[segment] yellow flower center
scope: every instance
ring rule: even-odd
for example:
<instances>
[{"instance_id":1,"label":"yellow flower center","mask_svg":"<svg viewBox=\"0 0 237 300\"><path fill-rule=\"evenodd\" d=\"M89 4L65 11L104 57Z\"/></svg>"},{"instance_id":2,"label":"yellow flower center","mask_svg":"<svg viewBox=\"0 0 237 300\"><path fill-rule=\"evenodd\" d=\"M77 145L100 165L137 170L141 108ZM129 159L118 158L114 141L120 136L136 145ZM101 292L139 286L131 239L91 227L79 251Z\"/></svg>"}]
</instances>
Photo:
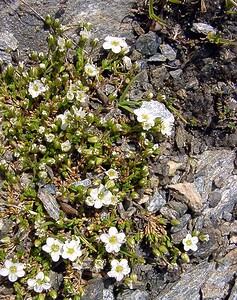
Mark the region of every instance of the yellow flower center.
<instances>
[{"instance_id":1,"label":"yellow flower center","mask_svg":"<svg viewBox=\"0 0 237 300\"><path fill-rule=\"evenodd\" d=\"M109 239L109 243L112 244L117 244L118 242L118 240L116 236L111 236Z\"/></svg>"},{"instance_id":2,"label":"yellow flower center","mask_svg":"<svg viewBox=\"0 0 237 300\"><path fill-rule=\"evenodd\" d=\"M51 250L54 252L58 252L59 250L59 246L57 245L52 245Z\"/></svg>"},{"instance_id":3,"label":"yellow flower center","mask_svg":"<svg viewBox=\"0 0 237 300\"><path fill-rule=\"evenodd\" d=\"M191 240L187 240L186 243L188 246L192 246L192 244L193 244Z\"/></svg>"},{"instance_id":4,"label":"yellow flower center","mask_svg":"<svg viewBox=\"0 0 237 300\"><path fill-rule=\"evenodd\" d=\"M115 270L116 270L117 273L122 273L123 271L123 267L119 265L118 265Z\"/></svg>"},{"instance_id":5,"label":"yellow flower center","mask_svg":"<svg viewBox=\"0 0 237 300\"><path fill-rule=\"evenodd\" d=\"M10 270L10 274L11 272L12 274L17 272L17 270L16 266L12 265L14 266L11 266L9 270Z\"/></svg>"}]
</instances>

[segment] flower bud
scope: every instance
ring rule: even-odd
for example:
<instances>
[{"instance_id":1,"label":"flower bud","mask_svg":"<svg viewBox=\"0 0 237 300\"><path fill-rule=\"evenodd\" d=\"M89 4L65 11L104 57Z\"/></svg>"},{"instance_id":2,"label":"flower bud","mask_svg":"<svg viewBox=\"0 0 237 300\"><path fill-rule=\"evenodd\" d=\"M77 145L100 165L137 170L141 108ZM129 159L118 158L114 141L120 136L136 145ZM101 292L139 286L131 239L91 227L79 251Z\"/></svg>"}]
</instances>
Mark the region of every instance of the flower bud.
<instances>
[{"instance_id":1,"label":"flower bud","mask_svg":"<svg viewBox=\"0 0 237 300\"><path fill-rule=\"evenodd\" d=\"M190 259L187 253L183 253L181 254L181 258L185 263L189 263L190 261Z\"/></svg>"},{"instance_id":2,"label":"flower bud","mask_svg":"<svg viewBox=\"0 0 237 300\"><path fill-rule=\"evenodd\" d=\"M200 241L204 242L209 240L209 235L207 234L200 234L198 237Z\"/></svg>"},{"instance_id":3,"label":"flower bud","mask_svg":"<svg viewBox=\"0 0 237 300\"><path fill-rule=\"evenodd\" d=\"M66 39L65 46L67 49L73 48L72 47L72 40L68 39L67 41Z\"/></svg>"},{"instance_id":4,"label":"flower bud","mask_svg":"<svg viewBox=\"0 0 237 300\"><path fill-rule=\"evenodd\" d=\"M5 244L9 244L10 242L10 237L6 236L7 237L3 237L0 241L1 243Z\"/></svg>"},{"instance_id":5,"label":"flower bud","mask_svg":"<svg viewBox=\"0 0 237 300\"><path fill-rule=\"evenodd\" d=\"M38 58L38 52L36 51L34 51L30 53L30 58L33 60L37 60Z\"/></svg>"},{"instance_id":6,"label":"flower bud","mask_svg":"<svg viewBox=\"0 0 237 300\"><path fill-rule=\"evenodd\" d=\"M41 245L41 241L38 239L37 238L34 242L35 247L39 247Z\"/></svg>"},{"instance_id":7,"label":"flower bud","mask_svg":"<svg viewBox=\"0 0 237 300\"><path fill-rule=\"evenodd\" d=\"M103 159L99 157L97 157L95 162L96 166L98 166L102 164L103 163Z\"/></svg>"},{"instance_id":8,"label":"flower bud","mask_svg":"<svg viewBox=\"0 0 237 300\"><path fill-rule=\"evenodd\" d=\"M56 29L60 27L60 20L59 19L55 19L52 25L54 29Z\"/></svg>"},{"instance_id":9,"label":"flower bud","mask_svg":"<svg viewBox=\"0 0 237 300\"><path fill-rule=\"evenodd\" d=\"M97 143L99 139L97 138L99 137L94 136L90 136L92 137L88 137L88 142L93 143Z\"/></svg>"},{"instance_id":10,"label":"flower bud","mask_svg":"<svg viewBox=\"0 0 237 300\"><path fill-rule=\"evenodd\" d=\"M115 186L115 182L113 180L109 180L105 183L105 187L108 189L110 189L114 187Z\"/></svg>"},{"instance_id":11,"label":"flower bud","mask_svg":"<svg viewBox=\"0 0 237 300\"><path fill-rule=\"evenodd\" d=\"M159 246L158 250L159 248L160 253L164 254L168 253L168 249L163 245Z\"/></svg>"},{"instance_id":12,"label":"flower bud","mask_svg":"<svg viewBox=\"0 0 237 300\"><path fill-rule=\"evenodd\" d=\"M172 226L178 226L180 223L180 221L176 219L172 219L170 222Z\"/></svg>"},{"instance_id":13,"label":"flower bud","mask_svg":"<svg viewBox=\"0 0 237 300\"><path fill-rule=\"evenodd\" d=\"M57 295L58 296L56 291L55 290L51 290L49 293L49 295L50 295L52 299L57 299Z\"/></svg>"},{"instance_id":14,"label":"flower bud","mask_svg":"<svg viewBox=\"0 0 237 300\"><path fill-rule=\"evenodd\" d=\"M52 24L52 17L48 14L47 16L46 14L45 21L44 19L45 24L49 26L50 25Z\"/></svg>"},{"instance_id":15,"label":"flower bud","mask_svg":"<svg viewBox=\"0 0 237 300\"><path fill-rule=\"evenodd\" d=\"M140 199L140 196L137 192L133 191L130 195L133 200L137 200Z\"/></svg>"}]
</instances>

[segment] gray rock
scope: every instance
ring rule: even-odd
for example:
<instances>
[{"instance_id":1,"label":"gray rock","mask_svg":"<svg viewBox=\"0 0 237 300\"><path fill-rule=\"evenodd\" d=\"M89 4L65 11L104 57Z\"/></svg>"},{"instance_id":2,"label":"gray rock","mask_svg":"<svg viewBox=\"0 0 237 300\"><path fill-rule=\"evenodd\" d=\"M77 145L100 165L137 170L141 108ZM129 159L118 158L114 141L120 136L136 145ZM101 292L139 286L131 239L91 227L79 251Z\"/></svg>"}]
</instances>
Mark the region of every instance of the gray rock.
<instances>
[{"instance_id":1,"label":"gray rock","mask_svg":"<svg viewBox=\"0 0 237 300\"><path fill-rule=\"evenodd\" d=\"M6 65L10 65L12 62L12 58L10 54L4 51L0 51L0 62L2 62Z\"/></svg>"},{"instance_id":2,"label":"gray rock","mask_svg":"<svg viewBox=\"0 0 237 300\"><path fill-rule=\"evenodd\" d=\"M163 55L159 53L156 54L150 57L147 61L150 62L165 62L167 60L166 56Z\"/></svg>"},{"instance_id":3,"label":"gray rock","mask_svg":"<svg viewBox=\"0 0 237 300\"><path fill-rule=\"evenodd\" d=\"M157 91L157 92L161 92L160 91L161 86L163 86L165 81L169 79L170 75L165 66L160 66L162 67L157 67L153 69L151 69L151 79L153 83L154 87Z\"/></svg>"},{"instance_id":4,"label":"gray rock","mask_svg":"<svg viewBox=\"0 0 237 300\"><path fill-rule=\"evenodd\" d=\"M184 228L187 224L190 219L191 219L191 215L190 214L186 214L179 219L180 223L180 224L176 226L172 226L171 231L173 233L175 233L179 231L184 229Z\"/></svg>"},{"instance_id":5,"label":"gray rock","mask_svg":"<svg viewBox=\"0 0 237 300\"><path fill-rule=\"evenodd\" d=\"M197 161L197 167L195 172L194 181L195 185L199 192L204 202L209 198L209 193L213 191L213 186L220 188L226 184L226 181L230 176L234 169L234 165L235 153L234 151L226 150L216 150L212 151L206 151L202 154L195 157Z\"/></svg>"},{"instance_id":6,"label":"gray rock","mask_svg":"<svg viewBox=\"0 0 237 300\"><path fill-rule=\"evenodd\" d=\"M236 183L237 179L237 175L231 175L234 170L234 166L235 152L228 150L216 150L214 151L206 151L201 155L196 157L198 161L196 171L194 178L194 183L201 196L204 203L208 204L210 208L206 208L204 212L205 217L217 221L222 218L229 219L232 212L237 201L237 187ZM218 196L213 202L213 196L214 191ZM209 204L209 199L211 200Z\"/></svg>"},{"instance_id":7,"label":"gray rock","mask_svg":"<svg viewBox=\"0 0 237 300\"><path fill-rule=\"evenodd\" d=\"M198 213L202 208L202 200L198 192L193 183L192 183L185 182L176 184L172 185L169 185L169 189L171 189L171 193L175 196L174 197L182 202L183 202L191 209L195 212Z\"/></svg>"},{"instance_id":8,"label":"gray rock","mask_svg":"<svg viewBox=\"0 0 237 300\"><path fill-rule=\"evenodd\" d=\"M121 295L120 294L117 298L117 300L150 300L150 298L148 292L144 291L137 290L133 291L129 291L131 290L127 291Z\"/></svg>"},{"instance_id":9,"label":"gray rock","mask_svg":"<svg viewBox=\"0 0 237 300\"><path fill-rule=\"evenodd\" d=\"M160 209L160 213L166 218L169 220L174 219L178 219L179 217L179 215L177 211L166 206L165 206Z\"/></svg>"},{"instance_id":10,"label":"gray rock","mask_svg":"<svg viewBox=\"0 0 237 300\"><path fill-rule=\"evenodd\" d=\"M112 289L104 289L103 292L103 298L101 299L106 300L114 300L115 298L114 299L114 294Z\"/></svg>"},{"instance_id":11,"label":"gray rock","mask_svg":"<svg viewBox=\"0 0 237 300\"><path fill-rule=\"evenodd\" d=\"M178 70L171 71L169 72L170 74L174 79L179 78L183 71L180 69L176 69Z\"/></svg>"},{"instance_id":12,"label":"gray rock","mask_svg":"<svg viewBox=\"0 0 237 300\"><path fill-rule=\"evenodd\" d=\"M46 184L44 187L45 190L49 193L53 195L57 194L56 193L56 188L54 184Z\"/></svg>"},{"instance_id":13,"label":"gray rock","mask_svg":"<svg viewBox=\"0 0 237 300\"><path fill-rule=\"evenodd\" d=\"M214 35L216 34L216 30L210 25L204 23L198 22L200 23L193 23L193 25L191 29L191 31L205 35L208 35L206 34L210 33Z\"/></svg>"},{"instance_id":14,"label":"gray rock","mask_svg":"<svg viewBox=\"0 0 237 300\"><path fill-rule=\"evenodd\" d=\"M186 236L189 232L186 228L184 228L181 230L171 234L171 239L172 243L174 243L176 245L180 244L182 241Z\"/></svg>"},{"instance_id":15,"label":"gray rock","mask_svg":"<svg viewBox=\"0 0 237 300\"><path fill-rule=\"evenodd\" d=\"M161 44L159 47L160 50L162 54L163 55L170 61L174 61L176 58L176 52L170 45L166 44Z\"/></svg>"},{"instance_id":16,"label":"gray rock","mask_svg":"<svg viewBox=\"0 0 237 300\"><path fill-rule=\"evenodd\" d=\"M93 29L93 37L98 38L102 42L105 36L109 35L116 36L121 36L121 31L124 38L129 39L133 39L133 30L131 22L123 22L124 18L129 21L128 13L134 4L134 0L122 0L118 1L110 0L82 0L78 1L72 0L65 1L53 0L49 1L41 0L36 1L30 0L27 1L27 6L21 1L0 1L0 20L1 30L8 32L16 37L20 42L19 47L21 59L26 59L30 50L43 51L47 49L47 41L48 31L44 29L43 19L47 13L60 19L61 23L69 29L64 34L73 39L78 37L77 31L78 25L82 22L91 22Z\"/></svg>"},{"instance_id":17,"label":"gray rock","mask_svg":"<svg viewBox=\"0 0 237 300\"><path fill-rule=\"evenodd\" d=\"M237 300L237 280L235 280L235 283L231 290L231 293L228 299L229 300Z\"/></svg>"},{"instance_id":18,"label":"gray rock","mask_svg":"<svg viewBox=\"0 0 237 300\"><path fill-rule=\"evenodd\" d=\"M82 298L80 299L83 300L99 300L103 299L103 295L104 285L103 280L100 278L93 280L88 284L86 292ZM113 300L112 298L111 300Z\"/></svg>"},{"instance_id":19,"label":"gray rock","mask_svg":"<svg viewBox=\"0 0 237 300\"><path fill-rule=\"evenodd\" d=\"M90 187L92 183L90 179L86 179L76 182L75 182L70 185L76 187L81 186L86 187Z\"/></svg>"},{"instance_id":20,"label":"gray rock","mask_svg":"<svg viewBox=\"0 0 237 300\"><path fill-rule=\"evenodd\" d=\"M149 212L154 213L160 210L162 206L163 207L166 203L166 199L160 194L161 193L155 192L152 197L150 197L146 207Z\"/></svg>"},{"instance_id":21,"label":"gray rock","mask_svg":"<svg viewBox=\"0 0 237 300\"><path fill-rule=\"evenodd\" d=\"M215 263L203 262L196 266L191 266L189 270L187 270L182 274L180 279L175 283L171 283L166 286L162 291L154 300L172 300L176 299L191 300L200 300L200 289L210 276L215 270Z\"/></svg>"},{"instance_id":22,"label":"gray rock","mask_svg":"<svg viewBox=\"0 0 237 300\"><path fill-rule=\"evenodd\" d=\"M188 206L184 203L172 200L168 202L168 206L178 212L179 216L180 217L184 215L187 211L188 210Z\"/></svg>"},{"instance_id":23,"label":"gray rock","mask_svg":"<svg viewBox=\"0 0 237 300\"><path fill-rule=\"evenodd\" d=\"M136 50L137 50L144 55L154 55L157 51L159 45L159 41L157 36L155 32L151 31L146 34L141 35L137 40L136 43Z\"/></svg>"},{"instance_id":24,"label":"gray rock","mask_svg":"<svg viewBox=\"0 0 237 300\"><path fill-rule=\"evenodd\" d=\"M53 218L56 222L59 218L60 212L60 208L54 196L53 196L49 193L47 189L43 188L40 188L38 191L37 196L41 201L45 209L51 218Z\"/></svg>"},{"instance_id":25,"label":"gray rock","mask_svg":"<svg viewBox=\"0 0 237 300\"><path fill-rule=\"evenodd\" d=\"M7 31L3 31L1 32L0 33L0 50L11 50L15 51L18 47L18 42L16 38L15 38L13 34Z\"/></svg>"},{"instance_id":26,"label":"gray rock","mask_svg":"<svg viewBox=\"0 0 237 300\"><path fill-rule=\"evenodd\" d=\"M237 273L236 263L237 265L237 249L230 251L217 265L215 269L216 270L213 270L201 289L201 291L203 299L212 299L219 300L226 299L229 293L231 280L232 281L235 277L236 272Z\"/></svg>"}]
</instances>

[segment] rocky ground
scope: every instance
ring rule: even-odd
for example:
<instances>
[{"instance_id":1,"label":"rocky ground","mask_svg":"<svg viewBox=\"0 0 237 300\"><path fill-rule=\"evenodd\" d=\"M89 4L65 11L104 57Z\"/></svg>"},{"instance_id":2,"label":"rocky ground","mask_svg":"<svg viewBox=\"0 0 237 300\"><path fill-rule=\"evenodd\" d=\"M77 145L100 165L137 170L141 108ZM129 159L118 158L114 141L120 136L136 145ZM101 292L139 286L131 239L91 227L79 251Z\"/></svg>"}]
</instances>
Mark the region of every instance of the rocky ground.
<instances>
[{"instance_id":1,"label":"rocky ground","mask_svg":"<svg viewBox=\"0 0 237 300\"><path fill-rule=\"evenodd\" d=\"M95 28L95 35L102 40L107 34L125 36L132 50L130 56L133 61L137 61L142 73L130 91L130 99L136 100L144 97L149 93L166 95L169 106L176 117L175 131L171 138L161 143L162 153L158 160L150 163L153 183L153 196L144 204L149 211L155 214L161 213L167 218L180 219L180 225L170 229L172 242L178 245L190 230L198 230L209 235L210 239L193 253L190 263L174 268L158 268L153 263L137 266L138 281L133 290L127 289L121 294L116 295L110 282L100 279L90 282L87 293L82 300L96 299L119 300L141 300L155 299L164 300L237 299L237 284L236 280L237 264L237 182L236 157L237 135L236 125L237 115L237 46L232 42L237 40L237 4L233 1L228 10L225 5L228 1L185 1L181 4L168 4L163 7L159 4L154 4L155 12L168 24L164 25L149 18L147 6L143 1L29 1L16 1L0 1L1 30L0 35L0 57L7 63L25 58L29 49L37 49L44 47L46 35L42 26L41 16L47 13L56 14L65 25L70 25L82 18L91 22ZM10 54L4 50L11 48L14 51ZM5 235L6 226L0 232ZM72 38L75 33L68 31ZM207 34L211 31L213 35Z\"/></svg>"}]
</instances>

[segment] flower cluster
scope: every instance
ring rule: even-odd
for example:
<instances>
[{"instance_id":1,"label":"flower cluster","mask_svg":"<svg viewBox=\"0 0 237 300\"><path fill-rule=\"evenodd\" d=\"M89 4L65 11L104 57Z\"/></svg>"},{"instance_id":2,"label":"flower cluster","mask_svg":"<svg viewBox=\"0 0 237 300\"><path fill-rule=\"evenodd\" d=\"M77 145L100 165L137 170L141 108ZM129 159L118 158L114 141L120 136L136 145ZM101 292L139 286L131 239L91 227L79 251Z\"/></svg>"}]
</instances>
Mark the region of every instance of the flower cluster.
<instances>
[{"instance_id":1,"label":"flower cluster","mask_svg":"<svg viewBox=\"0 0 237 300\"><path fill-rule=\"evenodd\" d=\"M82 255L80 240L78 238L70 240L66 240L65 243L62 242L56 239L49 237L48 237L45 245L43 245L42 249L46 252L50 254L53 261L56 262L59 260L60 256L65 259L69 259L70 261L74 261L79 257Z\"/></svg>"},{"instance_id":2,"label":"flower cluster","mask_svg":"<svg viewBox=\"0 0 237 300\"><path fill-rule=\"evenodd\" d=\"M87 200L85 201L88 206L93 206L98 209L102 207L103 206L115 205L117 202L117 200L115 196L102 184L100 184L99 187L91 189L89 196L85 199Z\"/></svg>"},{"instance_id":3,"label":"flower cluster","mask_svg":"<svg viewBox=\"0 0 237 300\"><path fill-rule=\"evenodd\" d=\"M172 130L174 125L174 118L173 114L168 111L164 104L160 103L157 101L152 100L148 102L144 101L141 106L140 108L134 110L134 114L137 116L137 120L141 123L144 130L148 130L152 128L155 125L156 119L160 119L161 123L160 128L160 132L164 135L170 136L172 134Z\"/></svg>"}]
</instances>

